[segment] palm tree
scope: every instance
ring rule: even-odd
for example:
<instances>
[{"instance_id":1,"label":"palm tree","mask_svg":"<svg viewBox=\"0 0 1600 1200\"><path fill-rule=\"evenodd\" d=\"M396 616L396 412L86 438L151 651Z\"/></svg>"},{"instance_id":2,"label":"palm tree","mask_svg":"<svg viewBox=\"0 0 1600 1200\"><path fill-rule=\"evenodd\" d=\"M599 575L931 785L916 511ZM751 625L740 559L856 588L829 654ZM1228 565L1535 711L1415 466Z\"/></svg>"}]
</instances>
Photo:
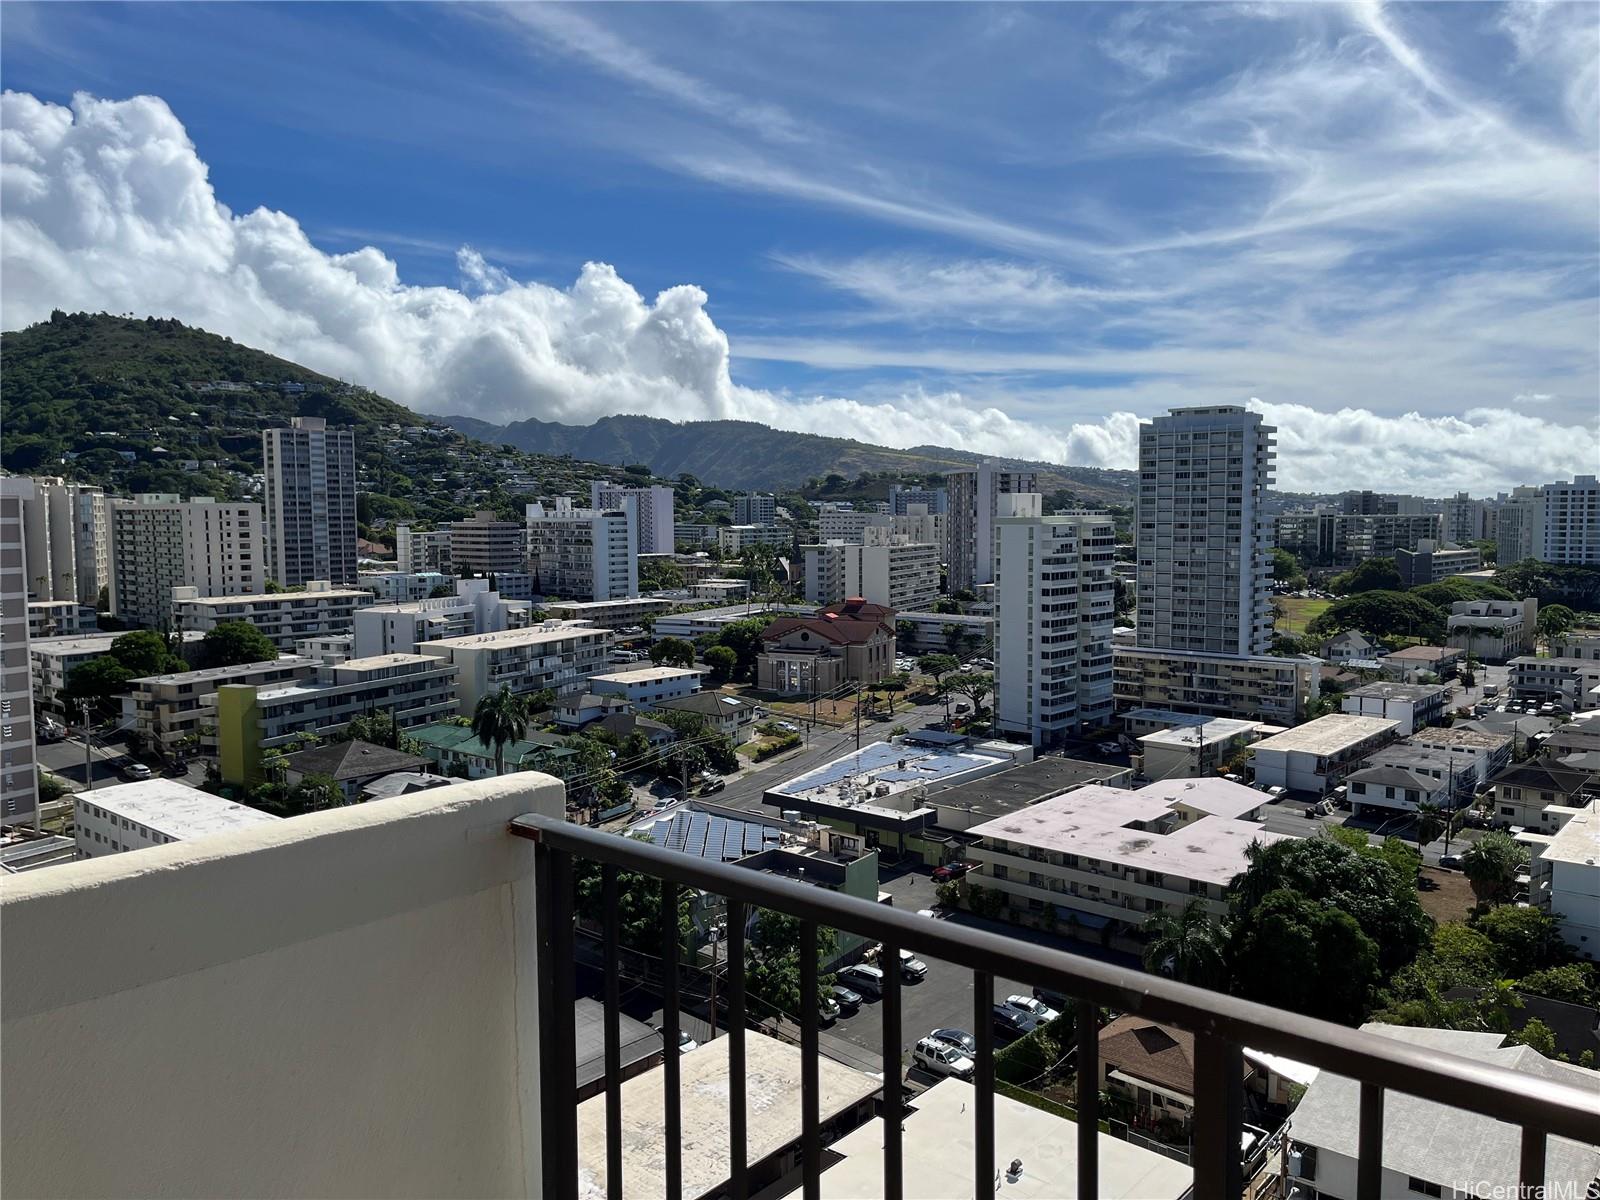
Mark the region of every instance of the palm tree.
<instances>
[{"instance_id":1,"label":"palm tree","mask_svg":"<svg viewBox=\"0 0 1600 1200\"><path fill-rule=\"evenodd\" d=\"M1502 903L1512 895L1518 873L1529 857L1528 849L1503 832L1492 832L1479 839L1461 855L1461 867L1478 901L1494 904Z\"/></svg>"},{"instance_id":2,"label":"palm tree","mask_svg":"<svg viewBox=\"0 0 1600 1200\"><path fill-rule=\"evenodd\" d=\"M1446 828L1440 806L1432 801L1424 800L1419 803L1416 812L1415 826L1417 845L1419 852L1436 838Z\"/></svg>"},{"instance_id":3,"label":"palm tree","mask_svg":"<svg viewBox=\"0 0 1600 1200\"><path fill-rule=\"evenodd\" d=\"M1190 900L1180 912L1164 909L1151 915L1142 927L1149 937L1143 956L1144 965L1149 970L1166 974L1180 981L1200 986L1213 986L1223 979L1223 933L1200 900Z\"/></svg>"},{"instance_id":4,"label":"palm tree","mask_svg":"<svg viewBox=\"0 0 1600 1200\"><path fill-rule=\"evenodd\" d=\"M507 743L520 740L525 737L528 723L528 711L526 701L522 696L512 693L507 685L502 684L498 692L483 696L477 702L471 722L471 730L486 749L492 744L494 748L496 775L504 775L504 749Z\"/></svg>"}]
</instances>

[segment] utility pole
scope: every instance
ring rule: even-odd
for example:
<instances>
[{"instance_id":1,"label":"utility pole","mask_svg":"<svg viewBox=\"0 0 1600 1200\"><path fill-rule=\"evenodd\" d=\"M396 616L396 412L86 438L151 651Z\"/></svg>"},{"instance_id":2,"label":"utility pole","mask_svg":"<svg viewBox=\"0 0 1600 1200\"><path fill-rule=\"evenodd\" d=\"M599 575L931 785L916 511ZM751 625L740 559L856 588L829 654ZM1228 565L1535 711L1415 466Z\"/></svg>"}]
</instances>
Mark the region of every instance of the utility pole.
<instances>
[{"instance_id":1,"label":"utility pole","mask_svg":"<svg viewBox=\"0 0 1600 1200\"><path fill-rule=\"evenodd\" d=\"M81 699L77 702L82 726L85 751L85 779L86 785L91 791L95 785L93 773L92 740L92 735L88 712L89 706L87 699Z\"/></svg>"},{"instance_id":2,"label":"utility pole","mask_svg":"<svg viewBox=\"0 0 1600 1200\"><path fill-rule=\"evenodd\" d=\"M709 1031L709 1040L714 1040L716 1036L717 1018L716 998L717 988L717 973L720 941L721 937L713 926L711 946L712 951L710 975L708 1017Z\"/></svg>"},{"instance_id":3,"label":"utility pole","mask_svg":"<svg viewBox=\"0 0 1600 1200\"><path fill-rule=\"evenodd\" d=\"M859 751L861 744L861 685L859 677L856 682L855 709L855 734L856 750Z\"/></svg>"}]
</instances>

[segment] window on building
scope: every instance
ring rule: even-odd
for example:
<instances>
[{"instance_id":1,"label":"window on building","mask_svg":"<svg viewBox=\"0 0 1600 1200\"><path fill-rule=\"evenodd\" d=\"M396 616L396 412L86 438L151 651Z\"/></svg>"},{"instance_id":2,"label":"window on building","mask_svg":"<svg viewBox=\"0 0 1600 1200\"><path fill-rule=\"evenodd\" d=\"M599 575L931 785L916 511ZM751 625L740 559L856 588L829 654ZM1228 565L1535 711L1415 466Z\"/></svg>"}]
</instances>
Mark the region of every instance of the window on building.
<instances>
[{"instance_id":1,"label":"window on building","mask_svg":"<svg viewBox=\"0 0 1600 1200\"><path fill-rule=\"evenodd\" d=\"M1432 1197L1442 1197L1442 1185L1415 1177L1408 1177L1408 1187L1409 1191Z\"/></svg>"}]
</instances>

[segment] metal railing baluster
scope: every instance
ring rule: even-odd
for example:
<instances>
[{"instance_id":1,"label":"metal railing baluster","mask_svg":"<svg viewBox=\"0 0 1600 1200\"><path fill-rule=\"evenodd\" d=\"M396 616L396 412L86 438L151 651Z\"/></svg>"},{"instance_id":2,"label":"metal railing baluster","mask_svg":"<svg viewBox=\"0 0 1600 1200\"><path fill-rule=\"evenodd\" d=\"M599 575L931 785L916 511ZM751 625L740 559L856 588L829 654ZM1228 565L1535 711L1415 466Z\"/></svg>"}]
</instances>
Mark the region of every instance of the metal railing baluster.
<instances>
[{"instance_id":1,"label":"metal railing baluster","mask_svg":"<svg viewBox=\"0 0 1600 1200\"><path fill-rule=\"evenodd\" d=\"M745 1063L746 1007L745 984L745 930L747 907L742 901L730 898L727 903L727 981L728 1014L726 1026L728 1046L730 1096L729 1129L730 1144L731 1194L734 1200L746 1200L749 1195Z\"/></svg>"},{"instance_id":2,"label":"metal railing baluster","mask_svg":"<svg viewBox=\"0 0 1600 1200\"><path fill-rule=\"evenodd\" d=\"M663 998L665 1161L667 1200L682 1200L682 1134L681 1123L679 978L679 884L664 880L661 885L660 919L662 948Z\"/></svg>"},{"instance_id":3,"label":"metal railing baluster","mask_svg":"<svg viewBox=\"0 0 1600 1200\"><path fill-rule=\"evenodd\" d=\"M1076 1027L1077 1131L1078 1157L1078 1195L1085 1198L1099 1196L1098 1171L1099 1075L1097 1006L1085 999L1077 1002Z\"/></svg>"},{"instance_id":4,"label":"metal railing baluster","mask_svg":"<svg viewBox=\"0 0 1600 1200\"><path fill-rule=\"evenodd\" d=\"M1382 1189L1383 1155L1384 1092L1377 1084L1362 1082L1359 1092L1357 1181L1356 1186L1357 1200L1380 1200Z\"/></svg>"},{"instance_id":5,"label":"metal railing baluster","mask_svg":"<svg viewBox=\"0 0 1600 1200\"><path fill-rule=\"evenodd\" d=\"M882 1024L883 1106L882 1118L885 1132L884 1152L884 1200L901 1200L903 1192L903 1156L904 1086L901 1072L902 1036L901 977L899 970L884 970L884 987L880 1010ZM899 963L899 946L885 940L880 955L880 962Z\"/></svg>"},{"instance_id":6,"label":"metal railing baluster","mask_svg":"<svg viewBox=\"0 0 1600 1200\"><path fill-rule=\"evenodd\" d=\"M541 1062L548 1049L552 1070L547 1078L554 1107L550 1128L555 1139L555 1154L546 1154L554 1175L546 1195L576 1198L578 1189L575 1030L575 982L572 856L568 851L549 849L546 856L547 891L546 901L550 983L550 1046L541 1048Z\"/></svg>"},{"instance_id":7,"label":"metal railing baluster","mask_svg":"<svg viewBox=\"0 0 1600 1200\"><path fill-rule=\"evenodd\" d=\"M1197 1032L1195 1038L1195 1113L1193 1123L1194 1200L1237 1200L1242 1191L1242 1089L1243 1061L1239 1046L1213 1033Z\"/></svg>"},{"instance_id":8,"label":"metal railing baluster","mask_svg":"<svg viewBox=\"0 0 1600 1200\"><path fill-rule=\"evenodd\" d=\"M803 1189L804 1200L819 1200L821 1167L820 1106L818 1063L818 931L815 922L806 921L801 924L800 954L801 1060Z\"/></svg>"},{"instance_id":9,"label":"metal railing baluster","mask_svg":"<svg viewBox=\"0 0 1600 1200\"><path fill-rule=\"evenodd\" d=\"M601 867L604 940L604 1034L606 1081L606 1179L608 1200L623 1200L623 1170L621 1104L620 990L618 891L617 868L612 863Z\"/></svg>"},{"instance_id":10,"label":"metal railing baluster","mask_svg":"<svg viewBox=\"0 0 1600 1200\"><path fill-rule=\"evenodd\" d=\"M974 1078L974 1184L976 1197L988 1197L994 1193L996 1172L994 1132L994 977L989 972L975 971L973 975L975 1037L977 1048Z\"/></svg>"},{"instance_id":11,"label":"metal railing baluster","mask_svg":"<svg viewBox=\"0 0 1600 1200\"><path fill-rule=\"evenodd\" d=\"M1521 1195L1529 1200L1544 1200L1546 1181L1546 1159L1547 1137L1545 1130L1532 1126L1523 1126L1520 1148L1519 1179L1521 1186Z\"/></svg>"}]
</instances>

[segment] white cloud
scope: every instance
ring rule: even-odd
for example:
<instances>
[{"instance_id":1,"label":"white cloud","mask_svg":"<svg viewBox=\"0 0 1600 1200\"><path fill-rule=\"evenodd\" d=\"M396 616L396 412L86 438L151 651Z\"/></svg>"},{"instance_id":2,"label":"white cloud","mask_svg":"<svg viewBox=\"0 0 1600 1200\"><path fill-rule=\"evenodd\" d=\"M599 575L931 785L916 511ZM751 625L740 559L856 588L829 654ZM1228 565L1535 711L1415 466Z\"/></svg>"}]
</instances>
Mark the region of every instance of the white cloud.
<instances>
[{"instance_id":1,"label":"white cloud","mask_svg":"<svg viewBox=\"0 0 1600 1200\"><path fill-rule=\"evenodd\" d=\"M62 308L175 316L332 374L357 380L425 412L586 422L609 413L632 412L676 419L731 418L897 446L929 444L1063 463L1128 467L1134 463L1138 419L1169 403L1226 401L1248 394L1225 376L1238 362L1223 359L1211 379L1142 384L1109 393L1059 391L1041 396L898 391L878 402L827 396L804 398L733 383L729 339L708 315L706 293L691 284L670 288L648 301L606 264L590 263L567 289L518 281L469 246L458 249L461 288L406 285L394 261L371 246L333 255L315 246L292 216L261 208L239 216L217 202L204 165L181 124L161 99L146 96L116 103L79 95L71 110L8 92L0 104L0 264L6 278L0 320L12 329ZM1451 419L1269 403L1260 406L1281 428L1283 485L1329 491L1346 486L1408 487L1435 494L1466 487L1476 491L1593 468L1594 432L1488 406ZM931 281L950 298L964 289L1016 305L1071 301L1077 286L1055 273L982 260L909 275ZM857 269L858 290L901 286L895 260L872 260L883 281ZM1193 355L1166 362L1173 375L1195 371ZM1286 379L1295 365L1282 353L1267 360ZM1126 369L1125 355L1091 359Z\"/></svg>"}]
</instances>

